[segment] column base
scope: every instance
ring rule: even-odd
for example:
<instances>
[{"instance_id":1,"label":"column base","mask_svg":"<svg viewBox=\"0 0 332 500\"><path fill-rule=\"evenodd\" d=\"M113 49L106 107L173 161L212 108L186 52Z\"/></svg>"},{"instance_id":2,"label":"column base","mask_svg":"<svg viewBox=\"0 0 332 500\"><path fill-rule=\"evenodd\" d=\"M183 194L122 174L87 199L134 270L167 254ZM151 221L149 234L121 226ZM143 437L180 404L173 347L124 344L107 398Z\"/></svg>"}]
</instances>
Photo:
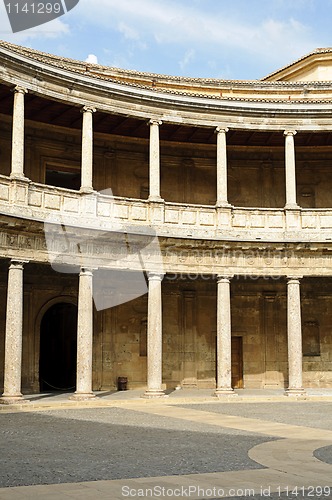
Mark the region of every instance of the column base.
<instances>
[{"instance_id":1,"label":"column base","mask_svg":"<svg viewBox=\"0 0 332 500\"><path fill-rule=\"evenodd\" d=\"M2 395L4 396L0 397L0 404L5 405L27 404L31 403L29 402L31 401L26 399L21 395L14 396L10 396Z\"/></svg>"},{"instance_id":2,"label":"column base","mask_svg":"<svg viewBox=\"0 0 332 500\"><path fill-rule=\"evenodd\" d=\"M73 395L69 396L68 400L79 401L86 401L97 398L95 397L97 396L93 393L76 393L76 391Z\"/></svg>"},{"instance_id":3,"label":"column base","mask_svg":"<svg viewBox=\"0 0 332 500\"><path fill-rule=\"evenodd\" d=\"M226 201L217 201L215 207L218 208L232 208L232 205Z\"/></svg>"},{"instance_id":4,"label":"column base","mask_svg":"<svg viewBox=\"0 0 332 500\"><path fill-rule=\"evenodd\" d=\"M289 388L284 392L285 396L292 397L303 397L307 395L307 394L303 388Z\"/></svg>"},{"instance_id":5,"label":"column base","mask_svg":"<svg viewBox=\"0 0 332 500\"><path fill-rule=\"evenodd\" d=\"M148 197L148 202L160 203L164 203L164 199L159 196L155 196L153 195Z\"/></svg>"},{"instance_id":6,"label":"column base","mask_svg":"<svg viewBox=\"0 0 332 500\"><path fill-rule=\"evenodd\" d=\"M301 207L299 205L291 203L287 204L286 204L284 208L286 210L300 210Z\"/></svg>"},{"instance_id":7,"label":"column base","mask_svg":"<svg viewBox=\"0 0 332 500\"><path fill-rule=\"evenodd\" d=\"M15 181L19 181L27 183L31 183L31 180L23 175L15 174L10 174L10 180Z\"/></svg>"},{"instance_id":8,"label":"column base","mask_svg":"<svg viewBox=\"0 0 332 500\"><path fill-rule=\"evenodd\" d=\"M82 186L80 189L80 193L83 194L94 194L96 192L92 187Z\"/></svg>"},{"instance_id":9,"label":"column base","mask_svg":"<svg viewBox=\"0 0 332 500\"><path fill-rule=\"evenodd\" d=\"M162 390L149 390L149 389L145 391L145 393L140 397L147 399L152 399L168 397Z\"/></svg>"},{"instance_id":10,"label":"column base","mask_svg":"<svg viewBox=\"0 0 332 500\"><path fill-rule=\"evenodd\" d=\"M217 388L213 394L213 396L220 398L222 398L226 396L230 396L232 397L236 396L237 398L238 394L236 393L235 393L234 389L230 388Z\"/></svg>"}]
</instances>

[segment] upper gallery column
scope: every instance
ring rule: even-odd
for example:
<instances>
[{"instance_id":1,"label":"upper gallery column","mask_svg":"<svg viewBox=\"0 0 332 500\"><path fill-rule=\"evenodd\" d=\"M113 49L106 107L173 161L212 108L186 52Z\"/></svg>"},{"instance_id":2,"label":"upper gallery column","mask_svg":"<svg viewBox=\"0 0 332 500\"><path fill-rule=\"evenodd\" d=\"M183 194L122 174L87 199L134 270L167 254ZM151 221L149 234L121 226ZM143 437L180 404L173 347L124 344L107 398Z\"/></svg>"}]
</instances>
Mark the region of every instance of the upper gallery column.
<instances>
[{"instance_id":1,"label":"upper gallery column","mask_svg":"<svg viewBox=\"0 0 332 500\"><path fill-rule=\"evenodd\" d=\"M304 395L304 390L302 386L302 338L301 315L300 282L298 278L289 277L287 284L287 324L288 346L288 361L289 385L286 394L289 395Z\"/></svg>"},{"instance_id":2,"label":"upper gallery column","mask_svg":"<svg viewBox=\"0 0 332 500\"><path fill-rule=\"evenodd\" d=\"M96 112L96 109L90 106L84 106L81 111L83 115L82 132L82 145L81 168L81 192L89 193L93 191L93 113Z\"/></svg>"},{"instance_id":3,"label":"upper gallery column","mask_svg":"<svg viewBox=\"0 0 332 500\"><path fill-rule=\"evenodd\" d=\"M293 130L288 130L284 132L285 140L285 167L286 189L286 203L285 208L294 209L300 208L297 204L296 195L296 174L295 151L294 137L297 132Z\"/></svg>"},{"instance_id":4,"label":"upper gallery column","mask_svg":"<svg viewBox=\"0 0 332 500\"><path fill-rule=\"evenodd\" d=\"M28 92L24 87L16 86L14 90L13 120L12 129L12 143L11 166L11 172L10 177L13 179L27 180L24 174L24 95Z\"/></svg>"},{"instance_id":5,"label":"upper gallery column","mask_svg":"<svg viewBox=\"0 0 332 500\"><path fill-rule=\"evenodd\" d=\"M165 395L162 389L162 289L161 285L164 274L150 273L148 275L149 284L148 297L148 312L147 335L147 389L143 396L149 398L163 397Z\"/></svg>"},{"instance_id":6,"label":"upper gallery column","mask_svg":"<svg viewBox=\"0 0 332 500\"><path fill-rule=\"evenodd\" d=\"M217 141L217 201L216 205L220 207L225 207L229 206L228 200L227 181L227 151L226 134L229 130L228 128L216 127Z\"/></svg>"},{"instance_id":7,"label":"upper gallery column","mask_svg":"<svg viewBox=\"0 0 332 500\"><path fill-rule=\"evenodd\" d=\"M29 402L23 399L21 392L22 353L23 319L23 267L25 262L12 260L9 268L8 281L6 319L5 336L5 357L4 380L4 392L0 401L3 404L9 404Z\"/></svg>"},{"instance_id":8,"label":"upper gallery column","mask_svg":"<svg viewBox=\"0 0 332 500\"><path fill-rule=\"evenodd\" d=\"M216 396L229 395L235 395L231 382L231 314L230 291L230 277L218 276L217 279L217 350L216 354L217 362L217 385L215 393Z\"/></svg>"},{"instance_id":9,"label":"upper gallery column","mask_svg":"<svg viewBox=\"0 0 332 500\"><path fill-rule=\"evenodd\" d=\"M159 132L159 128L162 123L163 122L159 120L152 119L149 121L150 131L149 158L149 201L163 202L163 200L160 195L160 153Z\"/></svg>"},{"instance_id":10,"label":"upper gallery column","mask_svg":"<svg viewBox=\"0 0 332 500\"><path fill-rule=\"evenodd\" d=\"M91 269L81 268L79 276L78 309L77 338L77 381L75 394L69 399L84 400L96 397L92 391L92 370L93 348L93 273Z\"/></svg>"}]
</instances>

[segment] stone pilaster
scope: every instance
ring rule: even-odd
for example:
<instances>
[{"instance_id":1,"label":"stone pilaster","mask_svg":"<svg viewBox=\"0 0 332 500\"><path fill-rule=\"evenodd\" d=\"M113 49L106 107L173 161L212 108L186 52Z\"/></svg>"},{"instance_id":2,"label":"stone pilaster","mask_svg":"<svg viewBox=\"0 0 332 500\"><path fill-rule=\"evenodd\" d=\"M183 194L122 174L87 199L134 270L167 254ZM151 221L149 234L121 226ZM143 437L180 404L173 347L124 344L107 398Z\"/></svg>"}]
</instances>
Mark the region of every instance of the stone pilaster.
<instances>
[{"instance_id":1,"label":"stone pilaster","mask_svg":"<svg viewBox=\"0 0 332 500\"><path fill-rule=\"evenodd\" d=\"M298 209L296 194L296 174L295 151L294 137L297 132L292 130L292 131L284 131L285 141L285 167L286 189L286 202L285 209Z\"/></svg>"},{"instance_id":2,"label":"stone pilaster","mask_svg":"<svg viewBox=\"0 0 332 500\"><path fill-rule=\"evenodd\" d=\"M301 316L300 282L298 277L289 277L287 284L287 313L288 347L288 361L289 385L285 395L299 395L301 396L305 394L302 384L302 339Z\"/></svg>"},{"instance_id":3,"label":"stone pilaster","mask_svg":"<svg viewBox=\"0 0 332 500\"><path fill-rule=\"evenodd\" d=\"M219 276L217 278L217 351L216 355L217 361L217 385L215 393L215 396L220 397L224 395L237 395L232 388L231 379L231 315L230 292L230 281L231 277Z\"/></svg>"},{"instance_id":4,"label":"stone pilaster","mask_svg":"<svg viewBox=\"0 0 332 500\"><path fill-rule=\"evenodd\" d=\"M149 123L150 129L149 160L149 201L156 202L162 202L163 200L160 195L160 153L159 132L159 128L161 124L162 126L162 121L152 119Z\"/></svg>"},{"instance_id":5,"label":"stone pilaster","mask_svg":"<svg viewBox=\"0 0 332 500\"><path fill-rule=\"evenodd\" d=\"M93 113L97 111L95 108L88 106L84 106L81 111L83 115L82 130L82 144L81 167L81 192L88 193L93 192Z\"/></svg>"},{"instance_id":6,"label":"stone pilaster","mask_svg":"<svg viewBox=\"0 0 332 500\"><path fill-rule=\"evenodd\" d=\"M92 391L92 368L93 346L93 299L92 295L93 287L93 273L91 269L81 268L79 279L78 308L77 339L77 376L76 391L69 399L82 400L86 400L96 397Z\"/></svg>"},{"instance_id":7,"label":"stone pilaster","mask_svg":"<svg viewBox=\"0 0 332 500\"><path fill-rule=\"evenodd\" d=\"M10 177L13 179L27 181L27 179L24 174L24 132L25 128L24 119L24 97L28 90L17 85L14 90L13 120L12 127L12 143L11 166L11 172Z\"/></svg>"},{"instance_id":8,"label":"stone pilaster","mask_svg":"<svg viewBox=\"0 0 332 500\"><path fill-rule=\"evenodd\" d=\"M147 389L142 397L151 398L165 397L165 395L162 389L162 291L161 287L163 276L162 274L149 273L148 277L149 281L148 304L147 346Z\"/></svg>"},{"instance_id":9,"label":"stone pilaster","mask_svg":"<svg viewBox=\"0 0 332 500\"><path fill-rule=\"evenodd\" d=\"M22 349L23 319L23 268L25 262L12 260L9 268L8 279L7 304L5 336L5 357L4 380L4 392L0 401L3 404L18 404L27 403L28 401L24 399L21 393Z\"/></svg>"},{"instance_id":10,"label":"stone pilaster","mask_svg":"<svg viewBox=\"0 0 332 500\"><path fill-rule=\"evenodd\" d=\"M227 168L227 152L226 133L230 129L226 128L216 127L217 141L217 200L216 207L229 207L228 198L228 191Z\"/></svg>"}]
</instances>

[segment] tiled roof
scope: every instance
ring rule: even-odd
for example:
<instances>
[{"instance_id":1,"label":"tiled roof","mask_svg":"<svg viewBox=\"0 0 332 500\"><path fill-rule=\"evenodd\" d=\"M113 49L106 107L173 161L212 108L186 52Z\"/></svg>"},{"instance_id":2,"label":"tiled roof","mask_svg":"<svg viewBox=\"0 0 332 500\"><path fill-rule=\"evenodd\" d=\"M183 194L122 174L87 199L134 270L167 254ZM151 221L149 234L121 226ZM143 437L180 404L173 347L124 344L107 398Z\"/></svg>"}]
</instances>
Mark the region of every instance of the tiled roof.
<instances>
[{"instance_id":1,"label":"tiled roof","mask_svg":"<svg viewBox=\"0 0 332 500\"><path fill-rule=\"evenodd\" d=\"M287 102L296 103L331 103L330 96L322 96L322 100L314 96L303 97L299 93L295 96L289 96L286 91L289 87L296 92L303 90L303 82L272 81L254 80L230 80L212 79L172 76L121 69L83 62L46 53L29 48L12 44L4 41L0 41L0 47L28 58L54 67L90 77L131 87L145 89L156 92L183 96L207 98L228 101L271 103L283 103ZM248 96L222 95L224 93L231 93L233 88L253 91ZM266 92L271 89L285 92L285 97L281 95L274 96L264 95L259 96L259 91ZM308 57L312 54L319 53L332 52L332 48L328 49L317 49L310 54L303 57L291 65ZM330 89L330 85L326 85L326 82L314 82L316 90L324 90L326 86Z\"/></svg>"}]
</instances>

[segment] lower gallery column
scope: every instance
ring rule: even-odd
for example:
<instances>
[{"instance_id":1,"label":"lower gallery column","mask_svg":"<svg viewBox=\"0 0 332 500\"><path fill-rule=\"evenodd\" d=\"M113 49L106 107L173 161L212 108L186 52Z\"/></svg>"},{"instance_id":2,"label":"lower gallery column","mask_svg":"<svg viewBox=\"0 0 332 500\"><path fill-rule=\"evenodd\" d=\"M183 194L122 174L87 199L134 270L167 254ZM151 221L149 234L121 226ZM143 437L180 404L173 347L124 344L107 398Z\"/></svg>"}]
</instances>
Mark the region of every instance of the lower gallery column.
<instances>
[{"instance_id":1,"label":"lower gallery column","mask_svg":"<svg viewBox=\"0 0 332 500\"><path fill-rule=\"evenodd\" d=\"M95 396L92 391L92 366L93 344L93 300L92 296L93 284L93 273L91 269L81 268L79 279L78 308L77 339L77 376L76 391L69 399L84 400L94 398Z\"/></svg>"},{"instance_id":2,"label":"lower gallery column","mask_svg":"<svg viewBox=\"0 0 332 500\"><path fill-rule=\"evenodd\" d=\"M304 395L305 393L302 384L302 340L301 317L300 281L299 278L288 277L287 286L287 319L288 341L288 362L289 386L286 392L286 395Z\"/></svg>"},{"instance_id":3,"label":"lower gallery column","mask_svg":"<svg viewBox=\"0 0 332 500\"><path fill-rule=\"evenodd\" d=\"M231 379L231 317L230 294L230 281L231 277L217 276L217 351L216 355L217 361L217 385L215 393L215 396L219 397L223 395L237 395L232 388Z\"/></svg>"},{"instance_id":4,"label":"lower gallery column","mask_svg":"<svg viewBox=\"0 0 332 500\"><path fill-rule=\"evenodd\" d=\"M5 357L4 380L4 392L0 401L3 404L25 403L29 402L23 398L21 391L22 340L23 328L23 268L25 261L18 261L12 260L9 268L8 279L7 304L6 317L5 342Z\"/></svg>"},{"instance_id":5,"label":"lower gallery column","mask_svg":"<svg viewBox=\"0 0 332 500\"><path fill-rule=\"evenodd\" d=\"M149 281L148 304L147 344L147 389L143 396L144 397L149 398L164 397L165 393L162 389L162 294L161 287L163 276L162 274L149 273L148 277Z\"/></svg>"}]
</instances>

